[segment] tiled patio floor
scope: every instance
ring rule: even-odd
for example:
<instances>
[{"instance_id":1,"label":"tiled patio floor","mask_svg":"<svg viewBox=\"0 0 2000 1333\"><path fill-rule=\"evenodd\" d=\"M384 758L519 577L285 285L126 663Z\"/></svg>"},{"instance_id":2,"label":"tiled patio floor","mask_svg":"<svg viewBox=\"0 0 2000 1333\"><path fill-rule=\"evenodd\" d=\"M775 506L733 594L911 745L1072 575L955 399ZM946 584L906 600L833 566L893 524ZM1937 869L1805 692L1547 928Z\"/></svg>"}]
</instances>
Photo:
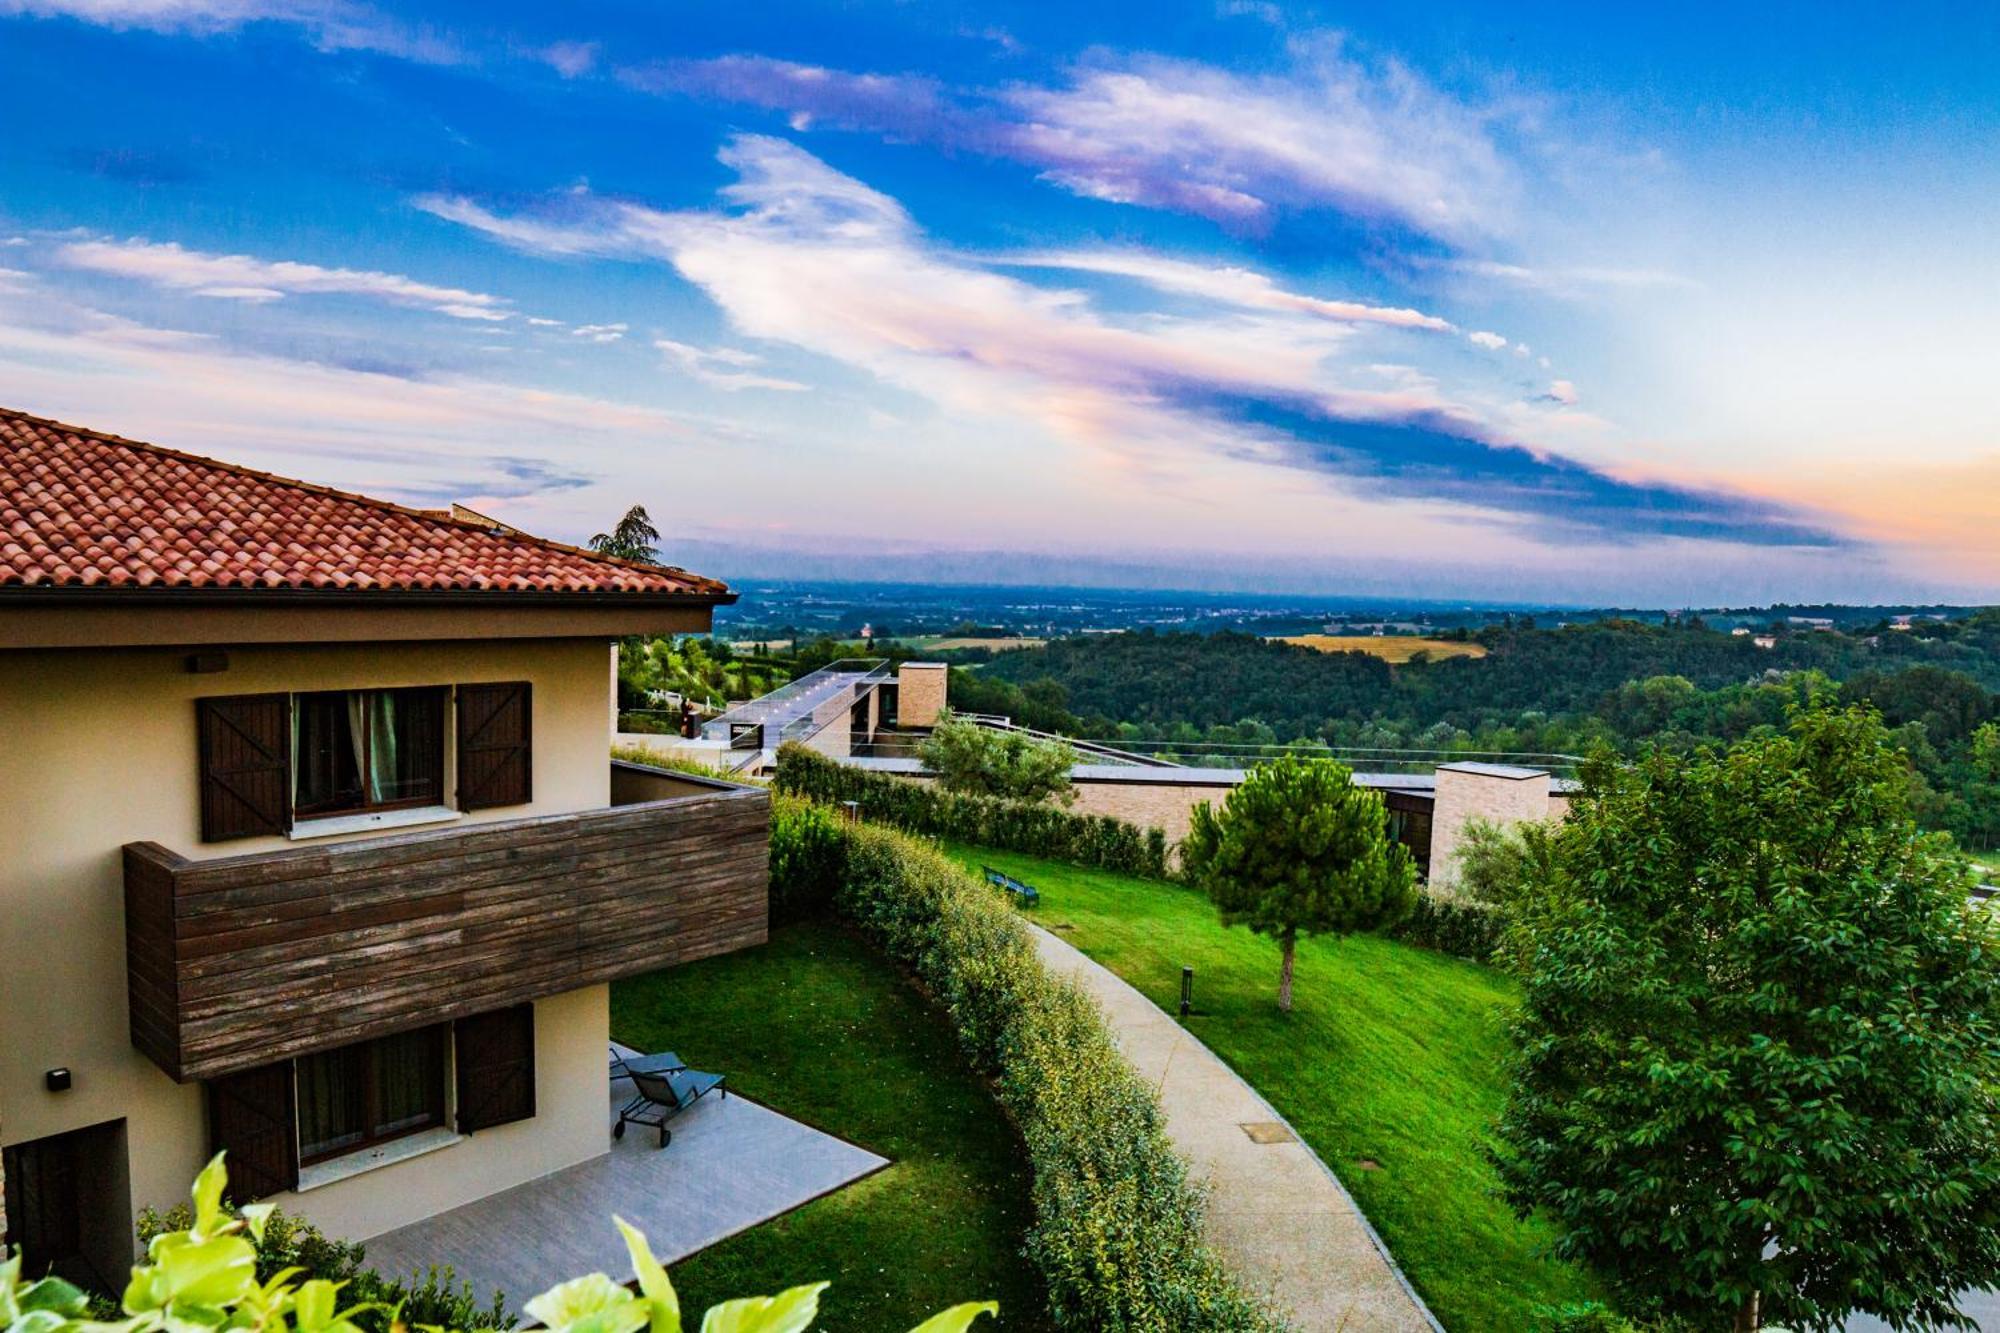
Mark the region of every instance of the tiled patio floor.
<instances>
[{"instance_id":1,"label":"tiled patio floor","mask_svg":"<svg viewBox=\"0 0 2000 1333\"><path fill-rule=\"evenodd\" d=\"M506 1293L511 1310L562 1280L600 1270L623 1282L633 1276L624 1246L611 1220L617 1213L645 1232L662 1261L671 1262L882 1168L888 1160L738 1096L709 1094L672 1122L672 1143L659 1151L654 1131L633 1125L608 1154L366 1241L367 1264L394 1277L449 1264L483 1302L496 1288ZM610 1082L610 1121L630 1093L627 1079Z\"/></svg>"}]
</instances>

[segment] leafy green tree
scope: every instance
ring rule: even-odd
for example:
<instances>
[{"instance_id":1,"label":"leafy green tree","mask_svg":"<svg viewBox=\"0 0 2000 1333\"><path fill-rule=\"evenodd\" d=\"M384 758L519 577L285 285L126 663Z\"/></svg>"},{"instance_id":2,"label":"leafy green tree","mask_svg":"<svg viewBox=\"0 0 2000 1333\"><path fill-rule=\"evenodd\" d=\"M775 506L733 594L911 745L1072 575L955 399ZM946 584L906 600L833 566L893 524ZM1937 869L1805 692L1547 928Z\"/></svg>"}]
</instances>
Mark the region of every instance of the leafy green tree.
<instances>
[{"instance_id":1,"label":"leafy green tree","mask_svg":"<svg viewBox=\"0 0 2000 1333\"><path fill-rule=\"evenodd\" d=\"M1282 952L1278 1008L1291 1010L1296 942L1301 935L1340 935L1392 925L1407 915L1415 902L1415 867L1407 850L1389 837L1387 812L1380 793L1357 785L1349 768L1332 760L1289 755L1258 766L1228 795L1219 811L1207 803L1195 808L1191 831L1182 844L1183 867L1191 880L1209 893L1226 925L1242 924L1277 941Z\"/></svg>"},{"instance_id":2,"label":"leafy green tree","mask_svg":"<svg viewBox=\"0 0 2000 1333\"><path fill-rule=\"evenodd\" d=\"M1524 928L1536 895L1549 878L1557 824L1529 820L1504 826L1476 818L1468 822L1460 836L1457 892L1497 911L1500 942L1492 961L1514 972L1525 969L1531 943Z\"/></svg>"},{"instance_id":3,"label":"leafy green tree","mask_svg":"<svg viewBox=\"0 0 2000 1333\"><path fill-rule=\"evenodd\" d=\"M1020 732L983 726L946 713L919 747L919 756L945 789L956 792L1032 802L1054 798L1066 805L1074 797L1070 773L1077 761L1076 751L1065 742L1036 738Z\"/></svg>"},{"instance_id":4,"label":"leafy green tree","mask_svg":"<svg viewBox=\"0 0 2000 1333\"><path fill-rule=\"evenodd\" d=\"M1510 1097L1499 1125L1497 1161L1512 1203L1553 1223L1559 1252L1602 1273L1632 1311L1702 1326L1835 1328L1850 1311L1870 1311L1902 1329L1952 1323L1954 1290L1990 1283L2000 1264L2000 947L1986 913L1967 907L1968 873L1943 836L1919 836L1910 815L1908 772L1873 711L1818 702L1795 711L1786 732L1691 755L1652 751L1630 766L1593 762L1584 796L1555 838L1548 880L1528 904L1530 951Z\"/></svg>"},{"instance_id":5,"label":"leafy green tree","mask_svg":"<svg viewBox=\"0 0 2000 1333\"><path fill-rule=\"evenodd\" d=\"M2000 723L1986 722L1973 735L1970 748L1971 759L1977 771L1990 781L2000 782Z\"/></svg>"},{"instance_id":6,"label":"leafy green tree","mask_svg":"<svg viewBox=\"0 0 2000 1333\"><path fill-rule=\"evenodd\" d=\"M599 554L647 564L659 564L659 555L656 544L661 537L643 506L635 505L628 509L609 533L597 533L589 541L589 546Z\"/></svg>"}]
</instances>

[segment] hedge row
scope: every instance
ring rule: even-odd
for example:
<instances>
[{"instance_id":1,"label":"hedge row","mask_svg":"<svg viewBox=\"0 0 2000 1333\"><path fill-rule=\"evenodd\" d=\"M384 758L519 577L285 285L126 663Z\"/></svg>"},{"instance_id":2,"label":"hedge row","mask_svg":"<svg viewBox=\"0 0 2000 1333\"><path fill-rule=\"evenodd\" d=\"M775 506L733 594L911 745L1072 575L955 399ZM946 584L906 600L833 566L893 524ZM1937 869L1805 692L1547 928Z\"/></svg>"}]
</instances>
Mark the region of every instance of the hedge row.
<instances>
[{"instance_id":1,"label":"hedge row","mask_svg":"<svg viewBox=\"0 0 2000 1333\"><path fill-rule=\"evenodd\" d=\"M1169 848L1163 830L1138 826L1106 816L1079 815L1052 804L1035 804L947 792L933 784L902 779L844 764L792 743L781 748L774 784L777 790L831 803L856 802L865 818L916 833L1158 879L1167 876Z\"/></svg>"},{"instance_id":2,"label":"hedge row","mask_svg":"<svg viewBox=\"0 0 2000 1333\"><path fill-rule=\"evenodd\" d=\"M929 846L889 828L847 825L823 808L781 799L773 810L773 895L793 910L828 902L918 976L948 1015L974 1065L990 1077L1023 1135L1032 1171L1035 1214L1025 1251L1046 1282L1052 1320L1060 1327L1122 1333L1266 1333L1281 1327L1241 1292L1200 1239L1202 1197L1165 1135L1158 1099L1117 1050L1094 1003L1073 983L1050 974L1006 900Z\"/></svg>"},{"instance_id":3,"label":"hedge row","mask_svg":"<svg viewBox=\"0 0 2000 1333\"><path fill-rule=\"evenodd\" d=\"M1489 905L1475 900L1423 891L1419 893L1411 914L1386 932L1393 938L1484 964L1491 962L1501 940L1503 925L1500 913Z\"/></svg>"}]
</instances>

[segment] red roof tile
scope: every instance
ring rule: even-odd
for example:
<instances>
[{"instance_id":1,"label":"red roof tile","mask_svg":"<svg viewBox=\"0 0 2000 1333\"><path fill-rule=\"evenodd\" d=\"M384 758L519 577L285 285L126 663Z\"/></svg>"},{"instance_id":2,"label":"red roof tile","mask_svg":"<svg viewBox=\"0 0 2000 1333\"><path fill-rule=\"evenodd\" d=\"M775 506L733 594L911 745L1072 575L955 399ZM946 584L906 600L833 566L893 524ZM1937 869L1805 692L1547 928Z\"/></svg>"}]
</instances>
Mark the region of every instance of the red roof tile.
<instances>
[{"instance_id":1,"label":"red roof tile","mask_svg":"<svg viewBox=\"0 0 2000 1333\"><path fill-rule=\"evenodd\" d=\"M685 571L618 560L478 521L415 509L0 409L0 593L24 588L458 591L579 594L642 594L709 599L727 597L726 585Z\"/></svg>"}]
</instances>

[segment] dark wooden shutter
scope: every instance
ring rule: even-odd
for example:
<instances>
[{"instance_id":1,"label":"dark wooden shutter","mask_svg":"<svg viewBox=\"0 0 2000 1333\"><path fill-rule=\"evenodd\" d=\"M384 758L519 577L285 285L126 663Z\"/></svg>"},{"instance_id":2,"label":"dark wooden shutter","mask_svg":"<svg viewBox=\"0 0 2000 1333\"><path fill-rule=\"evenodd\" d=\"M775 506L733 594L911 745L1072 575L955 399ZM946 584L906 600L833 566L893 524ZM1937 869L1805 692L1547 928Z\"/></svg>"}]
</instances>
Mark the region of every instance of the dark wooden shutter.
<instances>
[{"instance_id":1,"label":"dark wooden shutter","mask_svg":"<svg viewBox=\"0 0 2000 1333\"><path fill-rule=\"evenodd\" d=\"M201 836L205 842L267 834L283 834L290 826L290 778L289 695L273 694L197 699L199 744Z\"/></svg>"},{"instance_id":2,"label":"dark wooden shutter","mask_svg":"<svg viewBox=\"0 0 2000 1333\"><path fill-rule=\"evenodd\" d=\"M458 807L463 811L531 802L531 686L525 682L459 685L456 692L457 764Z\"/></svg>"},{"instance_id":3,"label":"dark wooden shutter","mask_svg":"<svg viewBox=\"0 0 2000 1333\"><path fill-rule=\"evenodd\" d=\"M535 1113L535 1080L533 1004L524 1004L459 1020L455 1025L455 1043L458 1131L466 1133L533 1117Z\"/></svg>"},{"instance_id":4,"label":"dark wooden shutter","mask_svg":"<svg viewBox=\"0 0 2000 1333\"><path fill-rule=\"evenodd\" d=\"M240 1203L295 1189L298 1178L296 1119L292 1065L288 1060L228 1075L207 1083L211 1151L226 1151L230 1199Z\"/></svg>"}]
</instances>

